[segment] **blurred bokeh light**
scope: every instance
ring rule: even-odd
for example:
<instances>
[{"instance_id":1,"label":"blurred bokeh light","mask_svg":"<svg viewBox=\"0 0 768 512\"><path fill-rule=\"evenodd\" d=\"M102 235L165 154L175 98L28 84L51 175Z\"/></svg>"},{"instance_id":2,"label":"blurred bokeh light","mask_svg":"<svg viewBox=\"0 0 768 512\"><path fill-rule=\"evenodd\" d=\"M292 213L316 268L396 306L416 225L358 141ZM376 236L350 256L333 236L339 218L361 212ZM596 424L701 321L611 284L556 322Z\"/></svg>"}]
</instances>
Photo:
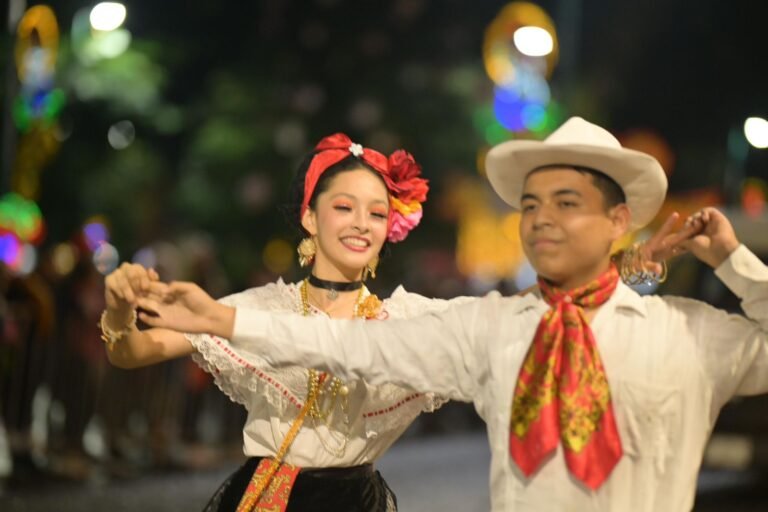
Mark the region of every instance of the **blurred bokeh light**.
<instances>
[{"instance_id":1,"label":"blurred bokeh light","mask_svg":"<svg viewBox=\"0 0 768 512\"><path fill-rule=\"evenodd\" d=\"M101 2L94 6L90 12L89 19L91 25L94 30L103 31L112 31L117 29L124 23L127 14L126 7L122 4L118 2Z\"/></svg>"},{"instance_id":2,"label":"blurred bokeh light","mask_svg":"<svg viewBox=\"0 0 768 512\"><path fill-rule=\"evenodd\" d=\"M759 117L749 117L744 124L744 134L750 144L756 148L761 149L768 148L768 121Z\"/></svg>"}]
</instances>

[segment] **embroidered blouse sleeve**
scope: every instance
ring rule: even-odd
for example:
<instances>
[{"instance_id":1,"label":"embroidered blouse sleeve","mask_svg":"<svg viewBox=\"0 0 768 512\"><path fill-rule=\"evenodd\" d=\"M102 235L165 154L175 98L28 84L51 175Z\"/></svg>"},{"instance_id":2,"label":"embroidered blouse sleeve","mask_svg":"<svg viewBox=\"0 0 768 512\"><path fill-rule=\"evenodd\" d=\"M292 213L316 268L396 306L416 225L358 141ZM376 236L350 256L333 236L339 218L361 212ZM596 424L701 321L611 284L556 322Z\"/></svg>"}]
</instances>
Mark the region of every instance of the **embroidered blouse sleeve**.
<instances>
[{"instance_id":1,"label":"embroidered blouse sleeve","mask_svg":"<svg viewBox=\"0 0 768 512\"><path fill-rule=\"evenodd\" d=\"M716 401L720 406L734 395L748 395L768 392L768 267L755 255L742 245L714 272L730 290L741 299L742 308L746 316L728 313L708 306L699 314L697 336L702 342L699 347L704 366L714 380Z\"/></svg>"},{"instance_id":2,"label":"embroidered blouse sleeve","mask_svg":"<svg viewBox=\"0 0 768 512\"><path fill-rule=\"evenodd\" d=\"M232 401L248 406L255 396L265 397L273 406L283 409L287 402L285 393L276 387L276 383L264 378L264 374L275 371L268 362L256 352L245 352L232 345L229 340L205 334L184 334L196 350L191 357L201 368L213 376L216 384ZM254 288L219 299L221 303L234 307L244 306L265 310L290 310L291 295L282 280L259 288Z\"/></svg>"},{"instance_id":3,"label":"embroidered blouse sleeve","mask_svg":"<svg viewBox=\"0 0 768 512\"><path fill-rule=\"evenodd\" d=\"M486 353L486 328L498 305L494 297L486 297L407 319L391 318L385 321L335 320L319 317L308 318L287 314L273 314L242 308L237 309L232 343L248 350L256 350L275 365L297 364L303 366L325 369L344 379L361 378L372 384L393 383L422 392L434 392L447 398L471 402L480 376L488 363Z\"/></svg>"}]
</instances>

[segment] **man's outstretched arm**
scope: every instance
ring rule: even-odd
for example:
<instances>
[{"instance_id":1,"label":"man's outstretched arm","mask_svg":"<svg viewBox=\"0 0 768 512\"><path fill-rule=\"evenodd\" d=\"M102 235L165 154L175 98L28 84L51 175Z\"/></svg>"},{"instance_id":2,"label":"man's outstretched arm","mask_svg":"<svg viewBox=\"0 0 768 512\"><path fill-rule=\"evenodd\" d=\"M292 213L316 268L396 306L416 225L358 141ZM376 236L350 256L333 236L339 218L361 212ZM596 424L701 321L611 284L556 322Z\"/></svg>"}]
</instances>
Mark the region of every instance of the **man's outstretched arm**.
<instances>
[{"instance_id":1,"label":"man's outstretched arm","mask_svg":"<svg viewBox=\"0 0 768 512\"><path fill-rule=\"evenodd\" d=\"M276 366L295 365L326 370L343 379L361 378L372 384L390 382L425 392L431 391L456 400L471 401L477 389L477 383L488 366L485 335L490 321L499 318L500 297L493 296L410 319L368 320L332 320L322 316L306 317L290 313L276 313L244 308L235 309L216 302L193 283L171 283L165 293L169 300L163 304L147 302L141 306L155 314L140 316L147 324L187 332L205 332L230 339L237 350L257 354Z\"/></svg>"}]
</instances>

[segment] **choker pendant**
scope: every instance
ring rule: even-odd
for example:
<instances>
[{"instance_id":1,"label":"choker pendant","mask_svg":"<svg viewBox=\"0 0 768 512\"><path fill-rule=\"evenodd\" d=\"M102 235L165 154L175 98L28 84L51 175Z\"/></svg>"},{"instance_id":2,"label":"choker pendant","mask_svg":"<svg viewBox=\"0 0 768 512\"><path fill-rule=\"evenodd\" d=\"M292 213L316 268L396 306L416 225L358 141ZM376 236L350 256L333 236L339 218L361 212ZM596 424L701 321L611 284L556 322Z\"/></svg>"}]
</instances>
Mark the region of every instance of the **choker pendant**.
<instances>
[{"instance_id":1,"label":"choker pendant","mask_svg":"<svg viewBox=\"0 0 768 512\"><path fill-rule=\"evenodd\" d=\"M327 290L327 296L329 300L336 300L341 292L358 290L362 288L362 281L344 282L331 281L318 278L313 274L310 274L307 279L312 286L322 289Z\"/></svg>"}]
</instances>

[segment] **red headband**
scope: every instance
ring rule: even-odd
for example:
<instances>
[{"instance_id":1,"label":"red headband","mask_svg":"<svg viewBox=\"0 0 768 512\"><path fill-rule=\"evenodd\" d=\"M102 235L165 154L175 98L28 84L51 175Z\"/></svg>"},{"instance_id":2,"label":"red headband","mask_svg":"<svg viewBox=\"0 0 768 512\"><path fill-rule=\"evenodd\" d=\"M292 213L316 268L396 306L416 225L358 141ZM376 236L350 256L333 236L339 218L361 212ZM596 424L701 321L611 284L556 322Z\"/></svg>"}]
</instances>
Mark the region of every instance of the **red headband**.
<instances>
[{"instance_id":1,"label":"red headband","mask_svg":"<svg viewBox=\"0 0 768 512\"><path fill-rule=\"evenodd\" d=\"M337 133L321 140L315 148L317 154L313 157L306 174L304 184L304 195L299 217L302 218L309 205L310 200L320 177L327 169L351 155L355 156L379 172L388 184L388 158L377 151L367 148L363 148L360 144L356 144L346 135L342 133Z\"/></svg>"}]
</instances>

